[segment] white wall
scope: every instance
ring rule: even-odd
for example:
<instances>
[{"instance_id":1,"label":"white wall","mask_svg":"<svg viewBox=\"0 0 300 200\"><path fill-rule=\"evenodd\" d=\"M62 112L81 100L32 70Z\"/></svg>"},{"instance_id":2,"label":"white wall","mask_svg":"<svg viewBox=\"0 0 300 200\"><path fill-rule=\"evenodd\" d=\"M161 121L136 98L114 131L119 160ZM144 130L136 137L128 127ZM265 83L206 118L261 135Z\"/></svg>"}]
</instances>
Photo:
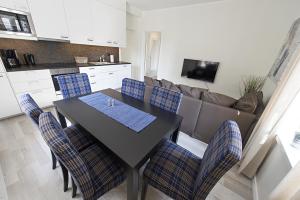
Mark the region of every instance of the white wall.
<instances>
[{"instance_id":1,"label":"white wall","mask_svg":"<svg viewBox=\"0 0 300 200\"><path fill-rule=\"evenodd\" d=\"M264 76L268 73L294 20L300 16L299 8L300 4L300 0L226 0L218 2L144 12L143 14L142 27L143 32L148 31L162 31L162 42L160 59L158 73L158 78L164 78L179 83L187 84L192 86L205 87L204 82L183 78L181 76L181 71L184 58L201 59L215 61L219 61L221 64L214 84L207 84L210 90L226 94L238 98L240 95L240 86L241 78L246 75L259 75Z\"/></svg>"}]
</instances>

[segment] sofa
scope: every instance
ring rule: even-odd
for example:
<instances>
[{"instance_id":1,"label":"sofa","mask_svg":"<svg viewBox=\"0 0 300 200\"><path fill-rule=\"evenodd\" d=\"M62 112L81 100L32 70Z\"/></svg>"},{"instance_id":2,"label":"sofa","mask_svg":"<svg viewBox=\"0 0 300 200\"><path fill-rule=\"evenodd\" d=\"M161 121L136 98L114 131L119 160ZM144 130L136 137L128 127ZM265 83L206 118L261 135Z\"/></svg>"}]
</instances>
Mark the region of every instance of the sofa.
<instances>
[{"instance_id":1,"label":"sofa","mask_svg":"<svg viewBox=\"0 0 300 200\"><path fill-rule=\"evenodd\" d=\"M184 132L194 138L198 139L203 142L208 143L222 122L226 120L232 120L236 121L240 129L243 141L243 145L245 145L250 136L253 129L263 109L258 107L257 104L260 98L262 104L262 97L256 97L252 98L257 98L256 106L249 106L249 98L247 104L245 108L245 101L242 103L235 99L225 95L210 92L206 89L200 88L195 88L184 85L176 85L169 81L163 79L161 81L145 77L146 88L145 93L145 101L149 103L153 87L156 86L162 87L179 92L183 94L179 109L178 114L182 116L183 118L180 131ZM239 103L241 109L237 109Z\"/></svg>"}]
</instances>

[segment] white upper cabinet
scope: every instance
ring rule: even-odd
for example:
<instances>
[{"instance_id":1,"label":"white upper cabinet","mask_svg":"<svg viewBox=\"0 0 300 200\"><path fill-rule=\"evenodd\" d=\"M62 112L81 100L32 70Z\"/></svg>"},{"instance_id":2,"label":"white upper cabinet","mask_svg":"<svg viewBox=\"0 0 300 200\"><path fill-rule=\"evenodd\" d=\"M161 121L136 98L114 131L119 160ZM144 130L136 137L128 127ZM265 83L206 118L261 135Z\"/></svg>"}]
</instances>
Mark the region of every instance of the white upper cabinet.
<instances>
[{"instance_id":1,"label":"white upper cabinet","mask_svg":"<svg viewBox=\"0 0 300 200\"><path fill-rule=\"evenodd\" d=\"M0 6L5 8L21 11L28 12L29 10L28 5L26 0L0 0Z\"/></svg>"},{"instance_id":2,"label":"white upper cabinet","mask_svg":"<svg viewBox=\"0 0 300 200\"><path fill-rule=\"evenodd\" d=\"M105 3L101 0L94 0L92 12L93 16L93 25L95 33L95 40L97 44L106 46L121 47L126 47L126 11L117 8Z\"/></svg>"},{"instance_id":3,"label":"white upper cabinet","mask_svg":"<svg viewBox=\"0 0 300 200\"><path fill-rule=\"evenodd\" d=\"M126 11L126 0L100 0L101 2L117 9L119 9L123 11Z\"/></svg>"},{"instance_id":4,"label":"white upper cabinet","mask_svg":"<svg viewBox=\"0 0 300 200\"><path fill-rule=\"evenodd\" d=\"M63 0L28 0L29 5L34 24L36 32L38 38L42 39L65 40L69 40L69 36L65 13Z\"/></svg>"},{"instance_id":5,"label":"white upper cabinet","mask_svg":"<svg viewBox=\"0 0 300 200\"><path fill-rule=\"evenodd\" d=\"M87 44L94 45L95 43L94 32L93 27L92 10L91 1L89 0L88 2L84 0L64 0L67 19L69 29L70 33L70 40L72 43L83 44ZM99 20L99 26L101 25L101 21L106 19L103 19Z\"/></svg>"}]
</instances>

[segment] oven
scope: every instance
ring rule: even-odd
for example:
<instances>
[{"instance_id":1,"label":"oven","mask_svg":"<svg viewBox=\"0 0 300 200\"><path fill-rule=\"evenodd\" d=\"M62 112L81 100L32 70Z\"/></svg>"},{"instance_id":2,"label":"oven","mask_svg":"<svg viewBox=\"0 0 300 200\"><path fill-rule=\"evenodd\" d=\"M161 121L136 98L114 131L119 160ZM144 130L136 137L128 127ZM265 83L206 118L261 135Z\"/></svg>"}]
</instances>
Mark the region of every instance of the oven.
<instances>
[{"instance_id":1,"label":"oven","mask_svg":"<svg viewBox=\"0 0 300 200\"><path fill-rule=\"evenodd\" d=\"M57 69L50 69L50 71L52 78L53 84L55 89L56 95L58 99L62 99L63 98L62 95L58 82L57 77L61 75L63 75L74 74L79 73L79 68L61 68Z\"/></svg>"}]
</instances>

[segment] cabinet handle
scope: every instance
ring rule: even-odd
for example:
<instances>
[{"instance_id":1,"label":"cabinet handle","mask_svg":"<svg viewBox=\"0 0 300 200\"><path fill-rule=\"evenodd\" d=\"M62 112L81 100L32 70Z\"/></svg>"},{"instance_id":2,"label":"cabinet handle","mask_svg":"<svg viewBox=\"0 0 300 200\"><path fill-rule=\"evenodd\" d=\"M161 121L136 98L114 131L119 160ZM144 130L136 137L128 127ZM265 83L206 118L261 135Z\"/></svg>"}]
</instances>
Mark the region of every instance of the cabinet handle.
<instances>
[{"instance_id":1,"label":"cabinet handle","mask_svg":"<svg viewBox=\"0 0 300 200\"><path fill-rule=\"evenodd\" d=\"M89 70L94 70L96 68L89 68Z\"/></svg>"},{"instance_id":2,"label":"cabinet handle","mask_svg":"<svg viewBox=\"0 0 300 200\"><path fill-rule=\"evenodd\" d=\"M109 40L110 41L107 41L108 44L112 44L113 42Z\"/></svg>"},{"instance_id":3,"label":"cabinet handle","mask_svg":"<svg viewBox=\"0 0 300 200\"><path fill-rule=\"evenodd\" d=\"M113 75L115 73L109 73L109 75Z\"/></svg>"},{"instance_id":4,"label":"cabinet handle","mask_svg":"<svg viewBox=\"0 0 300 200\"><path fill-rule=\"evenodd\" d=\"M61 38L66 39L70 38L67 36L61 36Z\"/></svg>"},{"instance_id":5,"label":"cabinet handle","mask_svg":"<svg viewBox=\"0 0 300 200\"><path fill-rule=\"evenodd\" d=\"M96 76L94 75L89 76L92 78L93 78Z\"/></svg>"},{"instance_id":6,"label":"cabinet handle","mask_svg":"<svg viewBox=\"0 0 300 200\"><path fill-rule=\"evenodd\" d=\"M5 76L1 75L0 74L0 78L3 78Z\"/></svg>"},{"instance_id":7,"label":"cabinet handle","mask_svg":"<svg viewBox=\"0 0 300 200\"><path fill-rule=\"evenodd\" d=\"M93 85L97 83L95 82L90 83L93 84Z\"/></svg>"},{"instance_id":8,"label":"cabinet handle","mask_svg":"<svg viewBox=\"0 0 300 200\"><path fill-rule=\"evenodd\" d=\"M116 41L114 41L113 44L118 44L118 42Z\"/></svg>"},{"instance_id":9,"label":"cabinet handle","mask_svg":"<svg viewBox=\"0 0 300 200\"><path fill-rule=\"evenodd\" d=\"M33 94L42 93L44 91L42 90L37 90L30 92Z\"/></svg>"},{"instance_id":10,"label":"cabinet handle","mask_svg":"<svg viewBox=\"0 0 300 200\"><path fill-rule=\"evenodd\" d=\"M89 38L86 39L89 41L95 41L93 39Z\"/></svg>"}]
</instances>

